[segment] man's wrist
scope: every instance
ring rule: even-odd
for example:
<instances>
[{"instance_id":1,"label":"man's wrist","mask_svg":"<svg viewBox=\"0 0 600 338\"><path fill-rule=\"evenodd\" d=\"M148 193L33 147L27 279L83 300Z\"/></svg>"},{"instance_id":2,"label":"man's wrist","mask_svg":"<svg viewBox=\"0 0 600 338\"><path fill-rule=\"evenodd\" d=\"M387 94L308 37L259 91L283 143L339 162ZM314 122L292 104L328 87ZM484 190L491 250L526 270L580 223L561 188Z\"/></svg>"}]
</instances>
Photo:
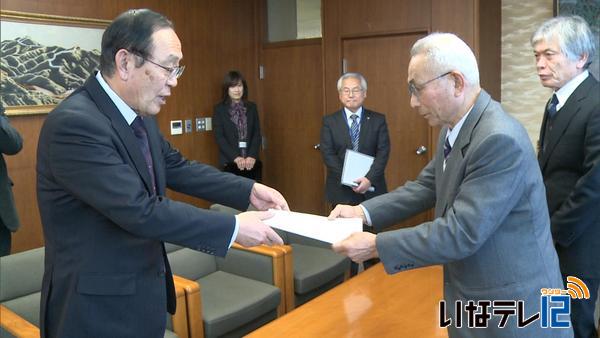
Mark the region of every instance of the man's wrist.
<instances>
[{"instance_id":1,"label":"man's wrist","mask_svg":"<svg viewBox=\"0 0 600 338\"><path fill-rule=\"evenodd\" d=\"M366 219L363 207L359 206L361 205L358 205L354 206L356 213L357 214L358 214L361 219L363 223L363 224L367 224L367 219Z\"/></svg>"}]
</instances>

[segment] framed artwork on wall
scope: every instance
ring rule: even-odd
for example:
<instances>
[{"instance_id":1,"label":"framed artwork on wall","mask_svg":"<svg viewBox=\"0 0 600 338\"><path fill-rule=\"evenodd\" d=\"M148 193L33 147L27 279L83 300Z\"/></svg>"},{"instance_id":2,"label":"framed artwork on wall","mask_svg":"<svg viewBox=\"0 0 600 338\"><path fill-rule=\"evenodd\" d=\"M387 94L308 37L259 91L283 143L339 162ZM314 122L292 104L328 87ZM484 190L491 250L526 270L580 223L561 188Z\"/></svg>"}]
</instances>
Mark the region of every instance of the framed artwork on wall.
<instances>
[{"instance_id":1,"label":"framed artwork on wall","mask_svg":"<svg viewBox=\"0 0 600 338\"><path fill-rule=\"evenodd\" d=\"M600 0L554 0L554 16L565 15L577 15L585 19L591 29L593 34L596 38L596 42L597 52L589 68L590 73L592 73L596 79L600 79L600 54L598 50L600 46Z\"/></svg>"},{"instance_id":2,"label":"framed artwork on wall","mask_svg":"<svg viewBox=\"0 0 600 338\"><path fill-rule=\"evenodd\" d=\"M99 66L102 33L111 21L105 20L37 14L2 10L0 14L0 35L1 39L0 56L0 103L5 107L7 115L23 115L47 113L56 105L84 82Z\"/></svg>"}]
</instances>

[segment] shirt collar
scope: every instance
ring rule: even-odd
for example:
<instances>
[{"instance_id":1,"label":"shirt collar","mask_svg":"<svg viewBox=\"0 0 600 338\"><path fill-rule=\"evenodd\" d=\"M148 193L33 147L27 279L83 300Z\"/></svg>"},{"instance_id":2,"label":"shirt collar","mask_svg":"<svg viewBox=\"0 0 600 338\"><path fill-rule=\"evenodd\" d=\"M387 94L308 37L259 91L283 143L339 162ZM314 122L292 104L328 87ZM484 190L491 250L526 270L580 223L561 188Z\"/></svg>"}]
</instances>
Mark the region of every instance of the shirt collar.
<instances>
[{"instance_id":1,"label":"shirt collar","mask_svg":"<svg viewBox=\"0 0 600 338\"><path fill-rule=\"evenodd\" d=\"M100 71L97 71L96 78L101 86L115 105L125 119L130 126L134 119L138 116L121 98L109 85L102 76Z\"/></svg>"},{"instance_id":2,"label":"shirt collar","mask_svg":"<svg viewBox=\"0 0 600 338\"><path fill-rule=\"evenodd\" d=\"M471 106L467 112L458 122L452 129L448 128L446 137L447 137L451 147L453 147L455 142L464 123L467 117L472 109L474 105L472 106Z\"/></svg>"},{"instance_id":3,"label":"shirt collar","mask_svg":"<svg viewBox=\"0 0 600 338\"><path fill-rule=\"evenodd\" d=\"M587 69L585 71L579 74L572 79L557 91L555 93L558 99L558 103L556 106L557 111L561 109L571 95L584 80L588 77L589 73Z\"/></svg>"},{"instance_id":4,"label":"shirt collar","mask_svg":"<svg viewBox=\"0 0 600 338\"><path fill-rule=\"evenodd\" d=\"M361 107L363 106L359 107L355 113L351 111L345 107L344 108L344 112L346 116L347 120L351 120L350 116L353 114L359 115L358 116L358 121L360 121L360 117L361 119L363 108Z\"/></svg>"}]
</instances>

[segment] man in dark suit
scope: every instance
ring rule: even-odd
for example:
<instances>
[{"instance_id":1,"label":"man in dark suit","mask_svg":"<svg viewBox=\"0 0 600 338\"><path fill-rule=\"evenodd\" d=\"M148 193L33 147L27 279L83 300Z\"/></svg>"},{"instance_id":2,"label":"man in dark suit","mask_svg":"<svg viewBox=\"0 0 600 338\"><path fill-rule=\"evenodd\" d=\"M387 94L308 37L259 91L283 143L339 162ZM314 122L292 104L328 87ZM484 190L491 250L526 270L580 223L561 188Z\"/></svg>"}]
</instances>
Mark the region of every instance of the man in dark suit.
<instances>
[{"instance_id":1,"label":"man in dark suit","mask_svg":"<svg viewBox=\"0 0 600 338\"><path fill-rule=\"evenodd\" d=\"M281 238L260 220L270 217L266 212L243 213L238 216L204 210L165 197L166 188L244 210L251 204L260 210L270 208L289 209L285 200L277 191L248 179L225 173L207 165L187 160L161 136L154 117L160 110L183 71L181 45L170 21L160 14L144 9L127 11L116 18L103 33L100 70L49 114L40 133L37 163L37 190L46 246L45 265L41 296L40 326L43 337L163 337L167 311L174 314L175 304L173 281L163 242L170 242L223 257L234 240L245 246L283 242Z\"/></svg>"},{"instance_id":2,"label":"man in dark suit","mask_svg":"<svg viewBox=\"0 0 600 338\"><path fill-rule=\"evenodd\" d=\"M327 200L333 207L338 204L357 204L365 200L387 192L384 170L389 157L390 143L387 125L384 115L364 108L363 103L367 95L367 83L364 77L358 73L346 73L339 78L337 85L340 100L343 105L342 109L323 118L320 141L320 148L327 170L327 174L325 191ZM341 184L341 178L345 155L348 148L375 157L374 161L366 175L356 180L357 186L351 187ZM353 140L353 123L355 127L357 137Z\"/></svg>"},{"instance_id":3,"label":"man in dark suit","mask_svg":"<svg viewBox=\"0 0 600 338\"><path fill-rule=\"evenodd\" d=\"M15 232L19 226L19 221L17 211L14 204L12 189L13 184L8 175L6 164L4 158L4 154L13 155L19 152L22 148L23 143L22 138L16 129L11 126L8 119L5 114L5 110L2 104L0 104L0 256L4 256L10 254L11 246L11 232Z\"/></svg>"},{"instance_id":4,"label":"man in dark suit","mask_svg":"<svg viewBox=\"0 0 600 338\"><path fill-rule=\"evenodd\" d=\"M596 337L594 308L600 283L600 84L587 70L596 53L595 38L586 22L578 16L555 17L542 24L532 36L531 43L535 53L537 73L543 86L553 90L553 95L547 104L540 133L538 159L545 183L553 237L558 255L563 279L570 275L578 277L586 283L591 295L590 299L573 299L571 303L571 318L576 337Z\"/></svg>"},{"instance_id":5,"label":"man in dark suit","mask_svg":"<svg viewBox=\"0 0 600 338\"><path fill-rule=\"evenodd\" d=\"M384 172L389 157L390 143L387 125L384 114L366 109L362 106L367 95L367 81L360 73L347 73L338 78L337 87L340 101L344 106L341 110L324 117L320 140L320 148L327 171L325 192L327 201L334 207L338 204L358 204L367 199L386 193L387 189ZM355 180L357 186L351 187L341 184L341 179L346 150L351 149L374 157L374 161L366 175ZM351 268L351 276L358 274L358 265L352 261ZM377 259L364 261L364 268L368 268L377 263ZM370 227L365 227L364 231L372 231Z\"/></svg>"},{"instance_id":6,"label":"man in dark suit","mask_svg":"<svg viewBox=\"0 0 600 338\"><path fill-rule=\"evenodd\" d=\"M339 205L331 212L330 217L362 217L364 222L381 229L435 206L435 220L412 227L376 234L358 232L333 245L334 250L358 262L379 256L387 272L392 274L425 266L444 264L444 296L447 314L439 319L452 318L448 331L450 337L572 337L572 329L544 329L538 321L521 328L515 315L500 327L500 316L491 316L483 329L468 323L468 316L459 305L474 302L480 314L491 312L480 301L512 300L523 302L523 313L532 314L540 311L540 289L545 288L563 289L557 258L552 241L542 178L529 137L520 123L506 113L480 86L477 61L469 46L452 33L434 33L417 41L412 48L408 71L408 86L411 104L430 124L442 126L434 158L415 179L388 193L363 202L357 206Z\"/></svg>"}]
</instances>

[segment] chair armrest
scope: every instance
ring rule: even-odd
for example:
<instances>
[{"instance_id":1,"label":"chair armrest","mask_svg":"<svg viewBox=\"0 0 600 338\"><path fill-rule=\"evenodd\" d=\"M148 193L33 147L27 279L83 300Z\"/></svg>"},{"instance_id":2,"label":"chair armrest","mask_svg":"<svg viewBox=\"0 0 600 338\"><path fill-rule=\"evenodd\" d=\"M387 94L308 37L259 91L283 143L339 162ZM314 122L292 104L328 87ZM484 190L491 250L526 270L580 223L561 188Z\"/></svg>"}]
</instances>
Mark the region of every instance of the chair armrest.
<instances>
[{"instance_id":1,"label":"chair armrest","mask_svg":"<svg viewBox=\"0 0 600 338\"><path fill-rule=\"evenodd\" d=\"M279 250L284 254L283 262L284 260L284 271L285 289L282 289L283 295L283 299L284 297L286 302L286 306L285 313L289 312L295 309L295 293L294 276L293 253L293 248L289 245L278 245L271 248Z\"/></svg>"},{"instance_id":2,"label":"chair armrest","mask_svg":"<svg viewBox=\"0 0 600 338\"><path fill-rule=\"evenodd\" d=\"M0 304L0 325L6 330L13 335L20 338L40 338L40 332L39 328L29 322L12 311L6 307Z\"/></svg>"},{"instance_id":3,"label":"chair armrest","mask_svg":"<svg viewBox=\"0 0 600 338\"><path fill-rule=\"evenodd\" d=\"M185 310L186 308L188 330L190 338L204 338L204 332L201 302L201 298L200 285L197 283L179 276L174 275L173 277L176 288L182 288L185 292ZM179 304L177 308L179 309Z\"/></svg>"},{"instance_id":4,"label":"chair armrest","mask_svg":"<svg viewBox=\"0 0 600 338\"><path fill-rule=\"evenodd\" d=\"M179 284L175 284L176 306L176 310L175 314L171 316L173 330L179 338L189 338L189 326L188 322L192 319L188 315L187 311L186 298L186 293L184 288Z\"/></svg>"},{"instance_id":5,"label":"chair armrest","mask_svg":"<svg viewBox=\"0 0 600 338\"><path fill-rule=\"evenodd\" d=\"M235 242L231 249L239 251L236 253L244 252L252 255L270 259L271 264L270 268L272 273L271 281L265 280L261 276L265 270L259 267L252 268L252 276L243 271L237 270L232 272L252 279L264 281L277 287L281 290L282 295L280 304L278 307L278 316L281 316L287 312L290 307L293 309L294 305L293 282L293 269L289 269L286 265L286 260L291 262L291 247L287 245L277 246L266 246L264 245L252 247L244 247ZM290 284L292 289L291 298L288 291ZM235 255L237 257L242 255ZM230 268L234 268L232 265Z\"/></svg>"}]
</instances>

